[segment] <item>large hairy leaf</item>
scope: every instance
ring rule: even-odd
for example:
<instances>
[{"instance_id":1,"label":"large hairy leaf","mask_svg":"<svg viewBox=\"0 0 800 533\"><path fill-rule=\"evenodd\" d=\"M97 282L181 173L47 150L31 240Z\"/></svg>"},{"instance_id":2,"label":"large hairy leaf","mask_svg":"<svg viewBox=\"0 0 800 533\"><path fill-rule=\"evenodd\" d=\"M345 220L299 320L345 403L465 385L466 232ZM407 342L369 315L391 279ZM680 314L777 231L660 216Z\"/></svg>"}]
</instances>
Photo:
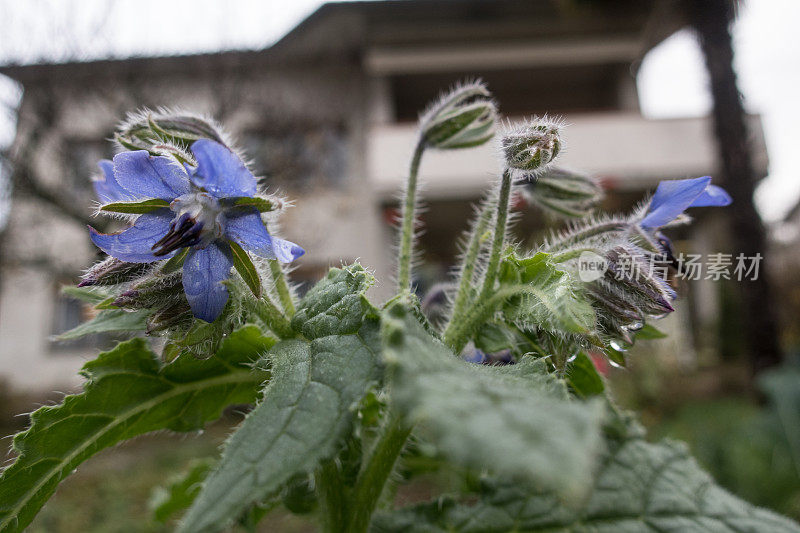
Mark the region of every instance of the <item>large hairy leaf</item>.
<instances>
[{"instance_id":1,"label":"large hairy leaf","mask_svg":"<svg viewBox=\"0 0 800 533\"><path fill-rule=\"evenodd\" d=\"M79 325L72 329L57 336L55 340L70 340L93 334L112 332L126 332L141 331L145 329L147 316L151 313L149 310L128 311L120 309L112 309L108 310L102 310L92 319Z\"/></svg>"},{"instance_id":2,"label":"large hairy leaf","mask_svg":"<svg viewBox=\"0 0 800 533\"><path fill-rule=\"evenodd\" d=\"M798 533L800 527L792 521L765 510L754 507L719 488L688 454L683 444L670 442L651 444L640 438L627 441L605 457L590 497L579 507L566 507L555 497L516 483L489 481L483 485L477 503L464 503L452 498L443 498L438 501L377 516L372 523L372 533L440 533L504 533L510 531L526 532L619 533L658 532L703 533Z\"/></svg>"},{"instance_id":3,"label":"large hairy leaf","mask_svg":"<svg viewBox=\"0 0 800 533\"><path fill-rule=\"evenodd\" d=\"M502 262L499 279L501 284L500 292L507 292L511 295L503 309L504 316L511 322L527 326L536 326L553 332L587 334L594 328L595 316L591 305L576 293L573 279L568 273L557 268L550 260L550 254L540 252L529 258L506 257Z\"/></svg>"},{"instance_id":4,"label":"large hairy leaf","mask_svg":"<svg viewBox=\"0 0 800 533\"><path fill-rule=\"evenodd\" d=\"M547 374L543 361L526 358L519 364L505 367L474 365L457 358L450 350L426 332L403 305L398 303L389 308L383 319L384 356L392 376L391 390L396 407L429 433L442 454L463 465L533 480L564 495L577 496L590 483L595 457L600 448L601 405L595 402L570 401L563 383Z\"/></svg>"},{"instance_id":5,"label":"large hairy leaf","mask_svg":"<svg viewBox=\"0 0 800 533\"><path fill-rule=\"evenodd\" d=\"M309 293L300 306L293 326L313 340L287 340L276 345L267 356L272 365L273 378L265 390L263 401L248 416L226 446L219 468L209 476L205 486L185 517L180 530L191 533L220 530L252 504L272 496L296 475L313 471L322 460L332 457L351 430L357 406L367 392L379 379L378 351L380 346L377 312L362 296L372 279L358 264L344 269L335 269Z\"/></svg>"},{"instance_id":6,"label":"large hairy leaf","mask_svg":"<svg viewBox=\"0 0 800 533\"><path fill-rule=\"evenodd\" d=\"M218 418L227 405L254 402L262 384L268 377L268 372L252 369L250 364L275 343L273 339L262 336L255 326L247 326L231 334L217 354L206 360L199 360L185 353L171 363L163 364L157 355L149 350L142 339L135 339L121 344L84 365L82 373L87 379L83 393L66 397L61 405L41 407L31 415L31 427L14 438L14 447L19 457L0 474L0 532L21 531L33 518L61 481L81 463L100 450L132 437L160 429L187 431L202 428L205 422Z\"/></svg>"}]
</instances>

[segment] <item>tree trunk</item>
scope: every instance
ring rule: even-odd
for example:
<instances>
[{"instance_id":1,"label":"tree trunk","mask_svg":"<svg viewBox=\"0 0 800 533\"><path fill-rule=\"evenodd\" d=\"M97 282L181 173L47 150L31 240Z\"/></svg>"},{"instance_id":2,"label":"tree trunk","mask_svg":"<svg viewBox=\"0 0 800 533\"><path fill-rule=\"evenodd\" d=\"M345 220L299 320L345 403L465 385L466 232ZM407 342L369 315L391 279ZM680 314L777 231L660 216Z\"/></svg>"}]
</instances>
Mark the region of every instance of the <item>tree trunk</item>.
<instances>
[{"instance_id":1,"label":"tree trunk","mask_svg":"<svg viewBox=\"0 0 800 533\"><path fill-rule=\"evenodd\" d=\"M709 75L713 102L713 118L722 173L722 183L734 200L729 213L732 219L732 242L734 246L734 265L736 255L742 253L747 257L752 257L759 253L766 257L767 242L764 227L754 205L753 196L757 178L753 168L744 112L733 66L733 52L730 27L733 18L735 2L730 0L688 0L686 4L690 20L698 36ZM777 322L767 274L762 262L758 279L738 281L741 298L746 348L754 373L778 364L782 358L779 344Z\"/></svg>"}]
</instances>

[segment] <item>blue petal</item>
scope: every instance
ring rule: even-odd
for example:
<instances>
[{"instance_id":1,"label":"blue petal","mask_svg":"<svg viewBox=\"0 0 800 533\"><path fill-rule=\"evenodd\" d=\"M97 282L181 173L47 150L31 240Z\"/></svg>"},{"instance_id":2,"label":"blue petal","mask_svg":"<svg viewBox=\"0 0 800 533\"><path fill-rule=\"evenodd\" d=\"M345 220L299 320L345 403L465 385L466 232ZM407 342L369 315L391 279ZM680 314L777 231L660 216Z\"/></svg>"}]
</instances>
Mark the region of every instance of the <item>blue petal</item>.
<instances>
[{"instance_id":1,"label":"blue petal","mask_svg":"<svg viewBox=\"0 0 800 533\"><path fill-rule=\"evenodd\" d=\"M203 249L191 249L186 258L183 268L183 282L184 290L194 316L208 322L213 322L220 314L224 308L228 299L228 290L222 282L229 278L230 270L233 264L229 254L214 242Z\"/></svg>"},{"instance_id":2,"label":"blue petal","mask_svg":"<svg viewBox=\"0 0 800 533\"><path fill-rule=\"evenodd\" d=\"M219 198L226 197L240 197L245 196L252 197L256 192L256 180L252 173L248 170L240 158L225 146L209 139L200 139L192 144L191 149L198 163L197 167L192 177L193 183Z\"/></svg>"},{"instance_id":3,"label":"blue petal","mask_svg":"<svg viewBox=\"0 0 800 533\"><path fill-rule=\"evenodd\" d=\"M466 353L462 356L465 361L471 363L478 364L482 364L487 361L487 357L485 353L479 349L475 348L474 349Z\"/></svg>"},{"instance_id":4,"label":"blue petal","mask_svg":"<svg viewBox=\"0 0 800 533\"><path fill-rule=\"evenodd\" d=\"M690 207L717 206L726 206L732 204L732 199L728 193L721 187L714 185L708 185L704 192L692 203Z\"/></svg>"},{"instance_id":5,"label":"blue petal","mask_svg":"<svg viewBox=\"0 0 800 533\"><path fill-rule=\"evenodd\" d=\"M655 228L663 226L673 220L686 210L703 192L709 185L711 178L707 176L705 177L681 180L661 181L658 186L655 194L652 199L646 216L641 222L641 226L647 228Z\"/></svg>"},{"instance_id":6,"label":"blue petal","mask_svg":"<svg viewBox=\"0 0 800 533\"><path fill-rule=\"evenodd\" d=\"M118 184L133 195L140 198L157 198L170 201L179 196L190 192L190 185L189 178L185 171L169 157L161 156L151 156L146 150L124 152L116 155L113 160L115 177Z\"/></svg>"},{"instance_id":7,"label":"blue petal","mask_svg":"<svg viewBox=\"0 0 800 533\"><path fill-rule=\"evenodd\" d=\"M103 173L103 177L96 179L92 182L96 195L102 203L106 203L120 201L128 201L134 199L131 194L119 186L114 176L113 164L112 161L103 159L98 164Z\"/></svg>"},{"instance_id":8,"label":"blue petal","mask_svg":"<svg viewBox=\"0 0 800 533\"><path fill-rule=\"evenodd\" d=\"M97 232L94 228L89 227L91 240L101 249L109 255L126 262L141 263L148 263L169 258L173 254L157 257L152 254L152 246L168 232L170 223L173 218L173 213L167 209L159 209L159 210L139 216L133 226L121 232L112 234L105 234Z\"/></svg>"},{"instance_id":9,"label":"blue petal","mask_svg":"<svg viewBox=\"0 0 800 533\"><path fill-rule=\"evenodd\" d=\"M305 252L301 247L291 242L271 236L264 225L260 215L253 207L234 214L227 214L225 224L225 232L229 239L233 240L247 250L257 255L270 259L276 259L281 262L288 263L302 256Z\"/></svg>"}]
</instances>

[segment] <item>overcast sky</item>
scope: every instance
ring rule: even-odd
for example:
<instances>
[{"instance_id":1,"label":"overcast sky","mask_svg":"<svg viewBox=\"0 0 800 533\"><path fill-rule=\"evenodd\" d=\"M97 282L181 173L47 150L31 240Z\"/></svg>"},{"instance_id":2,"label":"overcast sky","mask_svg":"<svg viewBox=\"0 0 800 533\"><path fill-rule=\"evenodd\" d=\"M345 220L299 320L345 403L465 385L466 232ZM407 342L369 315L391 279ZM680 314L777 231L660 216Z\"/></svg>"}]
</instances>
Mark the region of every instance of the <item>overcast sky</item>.
<instances>
[{"instance_id":1,"label":"overcast sky","mask_svg":"<svg viewBox=\"0 0 800 533\"><path fill-rule=\"evenodd\" d=\"M269 45L324 2L317 0L26 0L0 0L0 63L49 61L142 55L187 53L225 49L258 49ZM800 20L800 0L748 0L734 29L737 71L748 110L761 113L771 160L770 173L757 192L758 205L766 220L776 220L794 205L800 195L800 171L795 160L795 151L800 144L800 42L797 25ZM657 118L704 115L711 109L705 71L696 42L688 31L673 36L649 54L642 65L639 76L640 98L644 115ZM9 143L14 133L13 115L0 114L0 146ZM19 91L6 79L0 79L0 104L14 105Z\"/></svg>"}]
</instances>

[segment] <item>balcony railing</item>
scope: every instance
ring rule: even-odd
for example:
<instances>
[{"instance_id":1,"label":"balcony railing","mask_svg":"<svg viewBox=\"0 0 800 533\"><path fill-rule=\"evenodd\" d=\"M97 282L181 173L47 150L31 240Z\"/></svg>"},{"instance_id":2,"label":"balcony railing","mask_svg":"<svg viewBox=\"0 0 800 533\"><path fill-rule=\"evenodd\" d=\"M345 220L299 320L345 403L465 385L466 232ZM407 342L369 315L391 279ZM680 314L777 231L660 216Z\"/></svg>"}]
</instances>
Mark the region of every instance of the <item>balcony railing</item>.
<instances>
[{"instance_id":1,"label":"balcony railing","mask_svg":"<svg viewBox=\"0 0 800 533\"><path fill-rule=\"evenodd\" d=\"M571 115L566 118L568 125L564 132L566 150L559 156L559 165L597 175L610 187L625 190L634 190L652 187L658 180L713 174L717 168L715 143L711 119L707 117L671 119L647 119L635 112ZM498 173L500 155L495 143L472 149L426 153L421 169L427 198L473 197L479 194ZM379 196L388 198L395 194L404 181L409 158L415 142L415 126L411 124L375 125L370 132L367 159L368 177ZM758 175L764 177L767 171L767 158L760 117L750 115L748 122L753 139L755 167Z\"/></svg>"}]
</instances>

